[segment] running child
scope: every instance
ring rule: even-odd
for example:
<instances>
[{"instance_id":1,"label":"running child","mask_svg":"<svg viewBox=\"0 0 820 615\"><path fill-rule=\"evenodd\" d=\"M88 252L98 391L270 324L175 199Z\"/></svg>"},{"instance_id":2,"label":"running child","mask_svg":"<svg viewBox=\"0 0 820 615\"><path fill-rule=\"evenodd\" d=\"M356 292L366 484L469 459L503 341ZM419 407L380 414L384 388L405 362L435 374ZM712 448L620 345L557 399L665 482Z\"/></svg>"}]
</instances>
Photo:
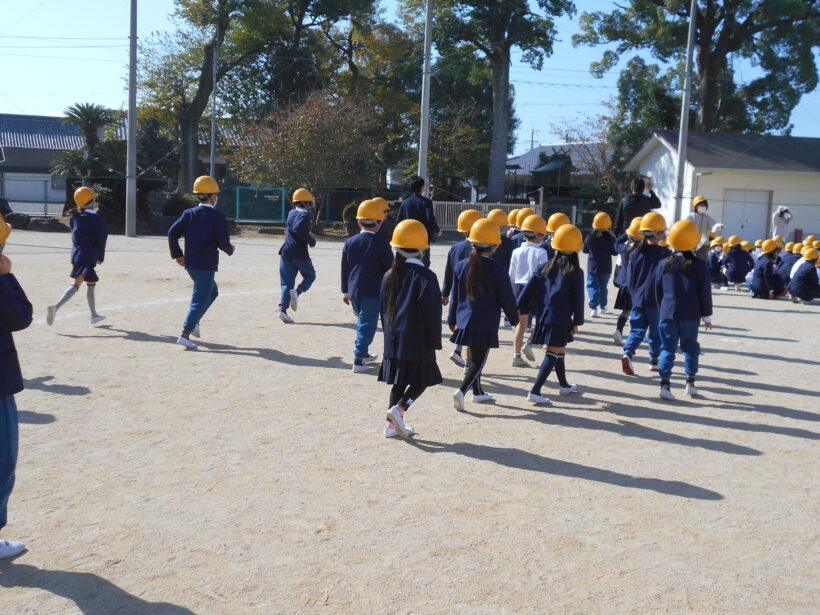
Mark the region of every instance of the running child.
<instances>
[{"instance_id":1,"label":"running child","mask_svg":"<svg viewBox=\"0 0 820 615\"><path fill-rule=\"evenodd\" d=\"M408 219L402 221L396 226L391 244L397 251L391 269L385 274L380 291L380 312L384 335L384 352L378 380L393 385L390 393L384 437L413 436L414 430L404 422L404 414L428 387L441 383L443 379L436 362L436 350L441 348L441 292L436 275L421 260L423 254L429 247L428 232L418 220Z\"/></svg>"},{"instance_id":2,"label":"running child","mask_svg":"<svg viewBox=\"0 0 820 615\"><path fill-rule=\"evenodd\" d=\"M732 235L727 242L730 247L729 252L724 256L723 263L727 283L731 289L733 285L735 290L742 291L746 280L746 276L754 269L754 261L748 253L742 248L740 236Z\"/></svg>"},{"instance_id":3,"label":"running child","mask_svg":"<svg viewBox=\"0 0 820 615\"><path fill-rule=\"evenodd\" d=\"M614 245L616 240L611 230L612 222L610 216L605 212L598 212L594 218L592 225L594 230L584 241L583 252L588 255L587 288L591 317L596 318L600 315L598 310L600 306L600 314L607 314L607 289L612 270L612 256L618 255Z\"/></svg>"},{"instance_id":4,"label":"running child","mask_svg":"<svg viewBox=\"0 0 820 615\"><path fill-rule=\"evenodd\" d=\"M628 286L627 267L630 255L637 244L643 237L639 230L642 217L634 217L631 222L625 234L618 238L615 248L618 253L618 263L616 270L614 283L618 290L614 306L616 310L621 310L616 323L616 329L613 335L613 340L617 346L622 347L624 342L623 331L632 309L632 303Z\"/></svg>"},{"instance_id":5,"label":"running child","mask_svg":"<svg viewBox=\"0 0 820 615\"><path fill-rule=\"evenodd\" d=\"M820 280L818 280L818 258L820 258L820 252L813 248L803 251L803 261L798 268L788 287L791 297L792 302L797 303L799 300L807 304L812 302L812 300L820 296Z\"/></svg>"},{"instance_id":6,"label":"running child","mask_svg":"<svg viewBox=\"0 0 820 615\"><path fill-rule=\"evenodd\" d=\"M72 243L71 262L73 266L70 275L74 280L73 284L67 288L57 302L47 307L47 325L53 325L58 309L66 303L77 293L84 282L86 283L86 297L90 313L90 324L100 323L106 317L96 312L95 287L99 280L95 268L103 263L108 234L105 222L96 212L96 194L91 188L83 186L74 191L74 199L76 207L71 210L70 226L72 234Z\"/></svg>"},{"instance_id":7,"label":"running child","mask_svg":"<svg viewBox=\"0 0 820 615\"><path fill-rule=\"evenodd\" d=\"M768 239L762 242L761 255L754 267L751 285L752 297L757 298L775 299L785 294L786 290L782 276L774 271L777 248L777 244L773 239Z\"/></svg>"},{"instance_id":8,"label":"running child","mask_svg":"<svg viewBox=\"0 0 820 615\"><path fill-rule=\"evenodd\" d=\"M369 348L374 338L378 324L379 312L379 295L382 278L392 265L393 257L389 242L378 233L385 214L383 206L373 200L366 200L360 204L357 210L357 221L361 230L358 234L346 240L343 247L341 265L341 290L344 303L352 306L357 316L357 329L352 370L355 373L365 373L370 369L366 363L377 358L369 353Z\"/></svg>"},{"instance_id":9,"label":"running child","mask_svg":"<svg viewBox=\"0 0 820 615\"><path fill-rule=\"evenodd\" d=\"M490 258L493 249L501 243L500 228L489 219L481 219L472 226L468 240L473 244L469 257L458 262L454 269L454 282L448 318L449 328L453 334L450 339L453 343L469 346L472 360L468 364L461 385L453 394L454 409L464 411L464 394L472 387L472 401L478 403L493 400L492 395L484 392L481 386L481 374L490 350L499 346L498 337L499 320L502 309L511 323L518 318L513 292L506 271ZM526 232L530 225L529 217L523 224L522 229Z\"/></svg>"},{"instance_id":10,"label":"running child","mask_svg":"<svg viewBox=\"0 0 820 615\"><path fill-rule=\"evenodd\" d=\"M291 201L294 207L288 214L286 235L283 243L279 250L280 260L279 268L281 288L281 295L278 318L285 324L293 324L294 320L288 315L287 310L297 311L300 295L308 291L316 279L316 272L309 255L308 247L314 247L316 242L310 231L312 215L313 196L307 189L299 188L293 193ZM302 281L296 286L297 273L302 276Z\"/></svg>"},{"instance_id":11,"label":"running child","mask_svg":"<svg viewBox=\"0 0 820 615\"><path fill-rule=\"evenodd\" d=\"M660 397L667 400L676 400L671 390L671 377L678 345L684 356L684 369L686 376L685 393L693 397L699 394L695 384L700 346L697 340L700 320L707 330L712 328L712 297L706 263L697 257L694 251L701 240L701 234L697 226L688 219L674 223L668 234L668 241L674 252L663 261L657 270L655 284L660 310L660 325L661 347L659 369L661 379L660 388Z\"/></svg>"}]
</instances>

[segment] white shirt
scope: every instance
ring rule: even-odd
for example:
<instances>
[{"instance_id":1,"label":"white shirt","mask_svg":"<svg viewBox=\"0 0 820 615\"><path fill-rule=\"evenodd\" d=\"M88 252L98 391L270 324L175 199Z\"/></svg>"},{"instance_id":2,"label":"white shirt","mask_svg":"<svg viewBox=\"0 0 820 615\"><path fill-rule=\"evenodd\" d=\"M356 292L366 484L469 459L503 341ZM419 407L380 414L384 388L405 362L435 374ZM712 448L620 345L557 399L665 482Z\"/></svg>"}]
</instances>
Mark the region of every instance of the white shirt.
<instances>
[{"instance_id":1,"label":"white shirt","mask_svg":"<svg viewBox=\"0 0 820 615\"><path fill-rule=\"evenodd\" d=\"M701 233L701 240L698 246L698 248L702 247L704 243L709 243L709 233L716 223L714 219L706 213L702 214L699 214L695 212L691 212L685 219L689 220L698 226L698 228Z\"/></svg>"},{"instance_id":2,"label":"white shirt","mask_svg":"<svg viewBox=\"0 0 820 615\"><path fill-rule=\"evenodd\" d=\"M800 266L806 262L809 262L804 258L800 258L793 266L790 272L789 278L793 278L796 274Z\"/></svg>"},{"instance_id":3,"label":"white shirt","mask_svg":"<svg viewBox=\"0 0 820 615\"><path fill-rule=\"evenodd\" d=\"M545 266L548 260L548 255L545 249L539 243L525 242L512 252L509 270L509 274L512 284L525 284L541 269Z\"/></svg>"}]
</instances>

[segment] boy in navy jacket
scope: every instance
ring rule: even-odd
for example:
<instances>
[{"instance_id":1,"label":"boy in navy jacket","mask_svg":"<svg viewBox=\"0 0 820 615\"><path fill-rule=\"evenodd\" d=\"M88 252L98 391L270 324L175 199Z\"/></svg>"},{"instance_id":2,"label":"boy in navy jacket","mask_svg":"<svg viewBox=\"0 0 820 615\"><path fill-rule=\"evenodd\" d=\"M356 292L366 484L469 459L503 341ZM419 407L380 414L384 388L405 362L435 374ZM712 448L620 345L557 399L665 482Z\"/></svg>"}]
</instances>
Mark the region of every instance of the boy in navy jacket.
<instances>
[{"instance_id":1,"label":"boy in navy jacket","mask_svg":"<svg viewBox=\"0 0 820 615\"><path fill-rule=\"evenodd\" d=\"M193 292L188 312L183 324L182 333L176 342L190 351L198 348L190 339L190 335L200 336L199 322L218 296L218 287L215 280L215 274L218 269L219 256L218 249L231 256L235 248L230 242L226 217L214 208L218 199L219 187L216 181L208 176L200 176L194 183L193 190L198 196L200 204L196 207L185 210L182 215L169 229L168 238L171 257L180 265L184 267L193 281ZM180 237L184 237L185 243L184 253L180 247L179 242Z\"/></svg>"},{"instance_id":2,"label":"boy in navy jacket","mask_svg":"<svg viewBox=\"0 0 820 615\"><path fill-rule=\"evenodd\" d=\"M600 314L605 314L607 310L607 287L612 271L612 257L618 254L615 248L615 238L611 231L612 222L607 212L598 212L593 221L593 232L585 238L583 252L588 255L587 287L590 311L593 318L598 317L598 310L600 306Z\"/></svg>"},{"instance_id":3,"label":"boy in navy jacket","mask_svg":"<svg viewBox=\"0 0 820 615\"><path fill-rule=\"evenodd\" d=\"M288 214L286 236L279 251L280 259L280 269L281 297L278 318L286 324L293 324L293 319L286 313L289 307L297 311L299 296L310 289L316 278L315 269L309 256L308 247L315 247L316 241L310 233L313 196L307 189L301 188L293 192L292 199L294 207ZM295 286L297 272L303 277L299 285Z\"/></svg>"},{"instance_id":4,"label":"boy in navy jacket","mask_svg":"<svg viewBox=\"0 0 820 615\"><path fill-rule=\"evenodd\" d=\"M818 280L818 273L820 271L817 267L819 254L815 248L804 251L803 258L804 262L798 267L794 276L791 280L788 287L793 303L801 300L805 303L809 303L820 295L820 280Z\"/></svg>"},{"instance_id":5,"label":"boy in navy jacket","mask_svg":"<svg viewBox=\"0 0 820 615\"><path fill-rule=\"evenodd\" d=\"M15 471L18 452L18 418L14 395L23 390L23 382L12 333L26 328L32 323L32 307L20 285L11 273L11 262L7 257L0 255L0 531L7 523L7 511L8 503L15 481ZM24 550L23 542L0 540L0 559L14 556Z\"/></svg>"},{"instance_id":6,"label":"boy in navy jacket","mask_svg":"<svg viewBox=\"0 0 820 615\"><path fill-rule=\"evenodd\" d=\"M774 271L774 262L777 257L776 251L777 245L774 240L768 239L764 241L761 249L762 253L755 264L751 286L752 298L761 298L774 299L786 293L785 284L781 275Z\"/></svg>"},{"instance_id":7,"label":"boy in navy jacket","mask_svg":"<svg viewBox=\"0 0 820 615\"><path fill-rule=\"evenodd\" d=\"M754 261L751 257L742 247L739 243L733 243L730 238L731 247L728 253L724 256L723 263L728 284L734 285L736 290L741 291L747 275L754 267Z\"/></svg>"},{"instance_id":8,"label":"boy in navy jacket","mask_svg":"<svg viewBox=\"0 0 820 615\"><path fill-rule=\"evenodd\" d=\"M382 278L392 265L393 255L388 241L378 233L384 214L383 210L375 201L367 200L360 204L357 211L357 219L361 230L359 234L347 239L343 246L341 266L341 288L344 303L352 306L358 317L357 330L352 371L357 374L367 372L369 368L365 363L376 358L369 354L369 347L373 340L377 328L379 315L379 297Z\"/></svg>"}]
</instances>

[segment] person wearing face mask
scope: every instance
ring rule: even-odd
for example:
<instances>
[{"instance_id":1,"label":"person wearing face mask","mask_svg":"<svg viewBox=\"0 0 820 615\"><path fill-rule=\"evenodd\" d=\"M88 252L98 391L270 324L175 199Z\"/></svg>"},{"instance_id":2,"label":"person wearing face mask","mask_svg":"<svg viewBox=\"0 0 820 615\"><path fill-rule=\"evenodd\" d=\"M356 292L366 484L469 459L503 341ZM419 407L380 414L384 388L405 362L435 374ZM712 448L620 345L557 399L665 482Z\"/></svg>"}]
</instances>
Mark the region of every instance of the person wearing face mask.
<instances>
[{"instance_id":1,"label":"person wearing face mask","mask_svg":"<svg viewBox=\"0 0 820 615\"><path fill-rule=\"evenodd\" d=\"M189 310L183 324L182 333L176 342L189 350L195 350L198 346L189 340L191 333L198 338L200 334L199 322L218 296L218 288L214 277L218 267L220 249L228 255L233 255L234 247L230 242L227 222L224 214L215 209L218 200L219 186L214 178L207 176L200 176L194 181L193 190L199 201L198 206L185 210L178 220L169 229L168 238L171 257L186 270L193 281L193 290ZM184 237L185 243L184 254L179 244L180 237Z\"/></svg>"},{"instance_id":2,"label":"person wearing face mask","mask_svg":"<svg viewBox=\"0 0 820 615\"><path fill-rule=\"evenodd\" d=\"M57 302L47 307L47 325L53 325L58 310L74 296L85 281L87 288L86 296L90 312L90 324L95 324L103 320L105 316L97 313L95 303L95 289L99 278L94 268L103 263L108 233L104 220L96 214L96 194L90 187L82 186L74 192L75 207L69 211L73 245L71 255L72 270L70 275L74 280L73 284L67 288Z\"/></svg>"},{"instance_id":3,"label":"person wearing face mask","mask_svg":"<svg viewBox=\"0 0 820 615\"><path fill-rule=\"evenodd\" d=\"M686 219L692 221L698 228L701 233L701 241L694 251L697 257L707 261L709 252L709 233L718 222L707 214L709 203L705 196L698 195L693 199L692 203L694 211L688 215Z\"/></svg>"},{"instance_id":4,"label":"person wearing face mask","mask_svg":"<svg viewBox=\"0 0 820 615\"><path fill-rule=\"evenodd\" d=\"M789 227L793 217L791 213L787 207L780 205L772 216L772 222L773 228L772 233L772 237L779 236L783 238L787 238L789 234Z\"/></svg>"},{"instance_id":5,"label":"person wearing face mask","mask_svg":"<svg viewBox=\"0 0 820 615\"><path fill-rule=\"evenodd\" d=\"M655 209L661 208L661 204L659 199L652 190L652 185L651 180L645 180L642 178L634 178L630 185L630 194L625 196L618 208L613 226L614 235L619 236L626 231L630 223L634 218L643 216Z\"/></svg>"}]
</instances>

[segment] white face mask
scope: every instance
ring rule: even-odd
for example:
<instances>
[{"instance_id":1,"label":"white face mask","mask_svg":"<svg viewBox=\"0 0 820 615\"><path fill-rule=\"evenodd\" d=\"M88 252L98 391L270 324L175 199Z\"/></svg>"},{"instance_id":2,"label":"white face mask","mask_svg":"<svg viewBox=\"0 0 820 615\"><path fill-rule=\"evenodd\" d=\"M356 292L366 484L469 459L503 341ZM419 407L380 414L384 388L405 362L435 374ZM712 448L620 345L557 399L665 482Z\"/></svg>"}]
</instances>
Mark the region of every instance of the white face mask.
<instances>
[{"instance_id":1,"label":"white face mask","mask_svg":"<svg viewBox=\"0 0 820 615\"><path fill-rule=\"evenodd\" d=\"M700 214L704 214L706 212L707 208L703 206L697 206L696 209L696 213Z\"/></svg>"},{"instance_id":2,"label":"white face mask","mask_svg":"<svg viewBox=\"0 0 820 615\"><path fill-rule=\"evenodd\" d=\"M722 252L722 247L720 246L715 246L713 249L713 250L716 254Z\"/></svg>"}]
</instances>

